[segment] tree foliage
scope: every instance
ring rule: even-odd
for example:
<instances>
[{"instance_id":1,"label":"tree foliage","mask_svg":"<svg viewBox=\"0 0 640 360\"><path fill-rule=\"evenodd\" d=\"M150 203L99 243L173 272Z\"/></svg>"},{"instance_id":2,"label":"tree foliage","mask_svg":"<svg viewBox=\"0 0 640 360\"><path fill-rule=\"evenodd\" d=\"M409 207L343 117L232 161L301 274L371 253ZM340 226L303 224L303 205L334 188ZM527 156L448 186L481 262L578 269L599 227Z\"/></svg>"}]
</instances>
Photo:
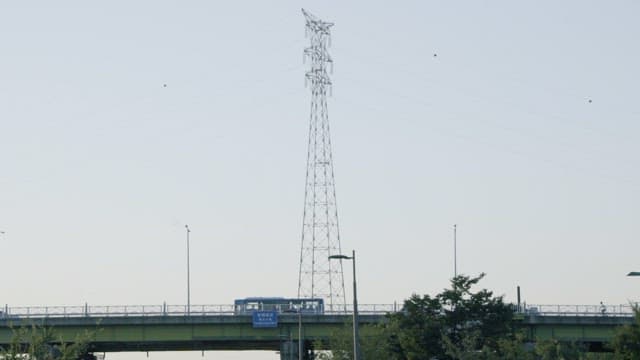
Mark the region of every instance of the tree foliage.
<instances>
[{"instance_id":1,"label":"tree foliage","mask_svg":"<svg viewBox=\"0 0 640 360\"><path fill-rule=\"evenodd\" d=\"M387 337L387 328L383 325L367 325L359 327L359 348L362 359L392 359L392 356L388 344L385 340ZM353 322L349 321L344 324L344 326L333 332L329 341L330 345L331 351L322 351L315 354L315 360L344 360L353 359ZM320 344L313 348L320 348Z\"/></svg>"},{"instance_id":2,"label":"tree foliage","mask_svg":"<svg viewBox=\"0 0 640 360\"><path fill-rule=\"evenodd\" d=\"M426 295L420 296L415 294L405 301L401 312L388 315L388 322L377 326L362 327L360 337L362 359L371 360L549 360L640 360L640 310L636 308L636 324L619 328L612 344L616 354L589 353L582 344L550 340L527 342L524 335L514 329L513 306L504 302L503 298L486 289L476 290L475 288L485 275L481 274L476 277L461 275L451 279L451 287L434 296ZM329 344L331 351L316 354L318 360L353 360L351 322L334 333Z\"/></svg>"},{"instance_id":3,"label":"tree foliage","mask_svg":"<svg viewBox=\"0 0 640 360\"><path fill-rule=\"evenodd\" d=\"M87 352L90 341L94 338L95 334L87 331L77 335L73 342L65 342L61 338L57 337L55 331L49 327L42 327L33 325L28 327L14 328L11 339L7 347L0 350L0 360L22 360L26 359L41 360L76 360L82 358Z\"/></svg>"},{"instance_id":4,"label":"tree foliage","mask_svg":"<svg viewBox=\"0 0 640 360\"><path fill-rule=\"evenodd\" d=\"M616 355L616 359L625 360L631 360L640 359L640 308L636 305L633 306L634 316L634 323L630 325L626 325L619 328L616 331L613 339L611 345Z\"/></svg>"},{"instance_id":5,"label":"tree foliage","mask_svg":"<svg viewBox=\"0 0 640 360\"><path fill-rule=\"evenodd\" d=\"M583 344L578 343L562 342L555 340L545 340L536 342L535 347L535 354L537 355L536 359L543 360L570 360L574 359L576 360L595 359L600 357L593 354L588 354Z\"/></svg>"},{"instance_id":6,"label":"tree foliage","mask_svg":"<svg viewBox=\"0 0 640 360\"><path fill-rule=\"evenodd\" d=\"M389 315L387 324L363 327L360 332L360 348L363 359L403 360L460 359L476 359L478 354L483 353L487 354L496 352L505 337L512 336L511 321L514 314L510 305L505 304L501 296L494 296L492 292L485 289L476 291L472 288L485 276L481 274L475 277L461 275L452 279L450 288L433 297L429 295L420 296L415 294L405 301L402 312ZM330 341L331 353L324 353L318 358L340 360L353 359L351 325L347 324L341 332L336 332Z\"/></svg>"},{"instance_id":7,"label":"tree foliage","mask_svg":"<svg viewBox=\"0 0 640 360\"><path fill-rule=\"evenodd\" d=\"M462 335L461 340L459 344L454 344L447 336L443 336L443 340L446 354L452 359L467 360L527 360L537 360L532 352L524 346L524 335L518 334L514 337L505 337L498 339L496 345L493 349L486 345L478 348L480 333L476 330Z\"/></svg>"},{"instance_id":8,"label":"tree foliage","mask_svg":"<svg viewBox=\"0 0 640 360\"><path fill-rule=\"evenodd\" d=\"M485 289L474 292L473 288L485 275L481 274L476 277L461 275L454 277L451 281L451 287L433 297L426 295L422 296L414 295L405 301L403 312L390 315L391 345L397 359L418 360L466 358L461 353L496 352L501 339L512 335L512 322L513 314L512 307L504 302L502 296L494 296L492 292Z\"/></svg>"}]
</instances>

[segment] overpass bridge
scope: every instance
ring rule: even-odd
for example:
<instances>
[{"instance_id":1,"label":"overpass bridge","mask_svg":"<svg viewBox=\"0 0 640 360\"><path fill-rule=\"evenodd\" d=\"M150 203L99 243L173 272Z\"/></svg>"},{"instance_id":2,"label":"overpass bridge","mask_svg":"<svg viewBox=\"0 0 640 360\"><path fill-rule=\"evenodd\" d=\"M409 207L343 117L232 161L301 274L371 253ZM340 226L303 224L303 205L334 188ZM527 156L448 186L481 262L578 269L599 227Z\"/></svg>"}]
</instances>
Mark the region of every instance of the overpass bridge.
<instances>
[{"instance_id":1,"label":"overpass bridge","mask_svg":"<svg viewBox=\"0 0 640 360\"><path fill-rule=\"evenodd\" d=\"M561 341L585 343L590 350L595 352L606 351L605 346L613 337L617 327L634 323L634 315L632 306L627 304L619 305L531 305L515 314L516 325L523 330L527 339L531 341L555 339Z\"/></svg>"},{"instance_id":2,"label":"overpass bridge","mask_svg":"<svg viewBox=\"0 0 640 360\"><path fill-rule=\"evenodd\" d=\"M299 340L305 353L309 353L314 342L319 341L327 342L332 332L343 327L352 320L352 308L348 307L342 311L326 311L322 314L300 313L279 313L275 327L256 327L252 315L236 314L233 305L193 305L188 309L185 305L162 305L112 306L10 307L0 308L0 347L8 345L12 336L12 327L36 325L54 328L64 342L73 342L77 335L87 331L96 333L89 350L94 353L132 351L231 350L263 350L280 351L281 359L298 359ZM385 322L387 313L397 311L399 307L395 305L359 305L359 323L364 325Z\"/></svg>"},{"instance_id":3,"label":"overpass bridge","mask_svg":"<svg viewBox=\"0 0 640 360\"><path fill-rule=\"evenodd\" d=\"M304 353L308 353L315 341L326 342L333 331L339 329L352 320L350 307L340 312L326 312L322 314L279 313L276 326L264 328L255 326L252 316L234 314L234 305L192 305L189 310L184 306L162 305L116 306L6 307L0 309L0 347L8 344L12 336L12 327L35 325L53 327L64 342L72 342L78 334L86 331L95 332L95 336L90 345L91 352L206 350L263 350L280 351L281 359L298 359L298 343L301 339ZM556 339L563 341L584 342L594 351L603 351L603 345L611 339L617 326L633 323L633 313L630 305L607 306L604 310L600 306L574 305L531 305L515 313L516 325L525 331L526 337L531 340ZM387 313L399 311L399 306L393 305L359 305L359 323L363 325L385 322Z\"/></svg>"}]
</instances>

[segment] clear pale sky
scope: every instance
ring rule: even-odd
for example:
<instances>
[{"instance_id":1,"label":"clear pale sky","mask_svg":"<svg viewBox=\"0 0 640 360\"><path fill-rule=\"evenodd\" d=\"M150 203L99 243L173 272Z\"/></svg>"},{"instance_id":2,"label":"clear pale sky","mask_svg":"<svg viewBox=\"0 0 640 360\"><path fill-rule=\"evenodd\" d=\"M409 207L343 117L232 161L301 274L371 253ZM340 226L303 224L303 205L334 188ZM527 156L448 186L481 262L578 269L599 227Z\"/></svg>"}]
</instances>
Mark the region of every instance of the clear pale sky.
<instances>
[{"instance_id":1,"label":"clear pale sky","mask_svg":"<svg viewBox=\"0 0 640 360\"><path fill-rule=\"evenodd\" d=\"M307 44L301 7L333 23L334 89L329 105L343 250L357 250L359 302L366 304L399 302L413 294L438 293L453 274L452 224L458 223L458 270L467 274L488 273L481 284L513 302L518 284L527 304L623 304L640 298L640 280L624 277L629 270L640 270L639 95L640 73L640 4L636 1L333 1L138 1L2 1L0 12L0 207L1 305L186 304L186 257L184 224L191 226L191 295L193 304L230 304L236 298L251 296L296 296L310 96L304 82L303 49ZM206 358L277 359L276 353L206 353ZM151 354L150 358L200 358L200 354ZM108 354L108 359L139 359L145 354Z\"/></svg>"}]
</instances>

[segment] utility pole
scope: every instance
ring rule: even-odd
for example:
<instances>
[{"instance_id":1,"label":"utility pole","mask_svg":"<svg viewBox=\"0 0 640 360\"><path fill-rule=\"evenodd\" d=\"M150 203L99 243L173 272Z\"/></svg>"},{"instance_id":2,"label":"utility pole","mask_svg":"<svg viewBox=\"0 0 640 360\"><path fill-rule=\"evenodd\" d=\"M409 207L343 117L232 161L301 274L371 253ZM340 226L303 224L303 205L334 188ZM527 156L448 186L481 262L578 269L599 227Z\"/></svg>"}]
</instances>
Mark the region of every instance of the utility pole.
<instances>
[{"instance_id":1,"label":"utility pole","mask_svg":"<svg viewBox=\"0 0 640 360\"><path fill-rule=\"evenodd\" d=\"M187 315L190 315L190 250L189 246L190 234L191 230L189 229L188 225L185 225L186 232L186 236L187 258L187 310L186 308Z\"/></svg>"},{"instance_id":2,"label":"utility pole","mask_svg":"<svg viewBox=\"0 0 640 360\"><path fill-rule=\"evenodd\" d=\"M355 250L352 250L352 255L351 257L341 254L329 256L329 260L334 259L339 259L341 263L343 259L344 260L352 260L353 264L353 348L354 360L360 360L359 333L359 320L358 309L357 292L356 269L356 261Z\"/></svg>"},{"instance_id":3,"label":"utility pole","mask_svg":"<svg viewBox=\"0 0 640 360\"><path fill-rule=\"evenodd\" d=\"M457 224L454 224L453 227L453 238L454 248L454 277L457 277Z\"/></svg>"}]
</instances>

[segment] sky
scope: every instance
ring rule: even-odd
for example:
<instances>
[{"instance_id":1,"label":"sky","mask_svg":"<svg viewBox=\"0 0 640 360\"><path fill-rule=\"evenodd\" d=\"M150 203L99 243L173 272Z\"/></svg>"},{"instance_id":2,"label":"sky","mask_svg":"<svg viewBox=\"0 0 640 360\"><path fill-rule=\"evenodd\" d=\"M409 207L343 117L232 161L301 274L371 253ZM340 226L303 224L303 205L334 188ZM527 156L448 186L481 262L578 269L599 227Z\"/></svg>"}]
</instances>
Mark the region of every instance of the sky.
<instances>
[{"instance_id":1,"label":"sky","mask_svg":"<svg viewBox=\"0 0 640 360\"><path fill-rule=\"evenodd\" d=\"M231 304L234 299L251 296L296 296L306 161L310 92L304 82L303 48L308 45L301 7L336 25L332 29L333 93L328 102L342 248L358 252L358 298L360 304L390 304L415 294L437 294L453 275L453 224L457 224L457 272L472 275L487 273L480 285L514 302L518 285L527 304L623 304L640 299L640 282L624 274L640 269L638 216L640 212L639 123L640 3L632 0L594 1L349 1L108 1L1 1L0 6L0 229L0 273L4 274L0 302L9 306L98 304L186 304L185 223L191 228L191 304ZM206 353L205 358L278 359L276 352ZM107 359L143 359L147 354L108 354ZM151 353L150 358L176 358L176 353ZM200 358L200 354L182 354L180 358Z\"/></svg>"}]
</instances>

